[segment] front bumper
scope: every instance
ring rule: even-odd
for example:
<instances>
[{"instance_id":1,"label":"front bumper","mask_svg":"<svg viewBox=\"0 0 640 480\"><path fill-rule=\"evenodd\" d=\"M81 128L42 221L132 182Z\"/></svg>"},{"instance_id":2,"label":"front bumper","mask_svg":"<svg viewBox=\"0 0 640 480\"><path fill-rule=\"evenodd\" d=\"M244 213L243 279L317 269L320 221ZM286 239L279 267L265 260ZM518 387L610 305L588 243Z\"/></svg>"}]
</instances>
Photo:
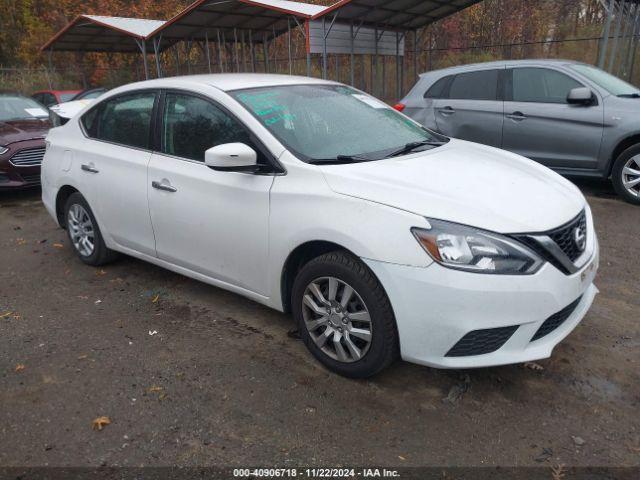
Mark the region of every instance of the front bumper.
<instances>
[{"instance_id":1,"label":"front bumper","mask_svg":"<svg viewBox=\"0 0 640 480\"><path fill-rule=\"evenodd\" d=\"M0 190L10 190L27 188L37 186L41 183L40 177L41 169L41 165L21 166L17 166L11 163L11 157L18 152L22 150L36 148L42 148L45 146L44 139L34 139L14 143L9 145L9 151L0 157Z\"/></svg>"},{"instance_id":2,"label":"front bumper","mask_svg":"<svg viewBox=\"0 0 640 480\"><path fill-rule=\"evenodd\" d=\"M574 329L586 314L598 291L593 282L598 268L599 258L598 246L596 239L592 257L578 272L569 276L547 263L536 274L519 276L477 274L448 269L435 263L425 268L405 266L363 259L383 284L394 310L400 340L401 356L405 361L441 368L476 368L525 362L550 357L554 347ZM490 353L467 356L445 356L467 334L472 331L517 326L515 331L502 346ZM532 339L545 320L574 302L581 298L570 315L556 328L536 341Z\"/></svg>"}]
</instances>

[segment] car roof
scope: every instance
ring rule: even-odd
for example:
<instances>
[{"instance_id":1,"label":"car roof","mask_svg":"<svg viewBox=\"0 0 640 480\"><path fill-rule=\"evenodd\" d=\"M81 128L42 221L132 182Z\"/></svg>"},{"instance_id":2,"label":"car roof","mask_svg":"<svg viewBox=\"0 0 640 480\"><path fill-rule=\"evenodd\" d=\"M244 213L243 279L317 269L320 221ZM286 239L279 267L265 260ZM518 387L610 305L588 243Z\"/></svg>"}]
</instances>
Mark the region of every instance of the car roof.
<instances>
[{"instance_id":1,"label":"car roof","mask_svg":"<svg viewBox=\"0 0 640 480\"><path fill-rule=\"evenodd\" d=\"M524 60L508 60L485 62L461 65L426 72L420 75L421 76L436 74L461 72L482 69L511 67L527 65L556 65L579 64L583 64L583 62L578 62L573 60L557 59L526 59Z\"/></svg>"},{"instance_id":2,"label":"car roof","mask_svg":"<svg viewBox=\"0 0 640 480\"><path fill-rule=\"evenodd\" d=\"M337 82L328 81L320 79L301 76L255 73L225 73L217 74L195 75L163 78L134 83L113 90L114 93L141 88L177 88L195 84L211 86L224 91L273 86L278 86L308 84L320 84L335 85Z\"/></svg>"}]
</instances>

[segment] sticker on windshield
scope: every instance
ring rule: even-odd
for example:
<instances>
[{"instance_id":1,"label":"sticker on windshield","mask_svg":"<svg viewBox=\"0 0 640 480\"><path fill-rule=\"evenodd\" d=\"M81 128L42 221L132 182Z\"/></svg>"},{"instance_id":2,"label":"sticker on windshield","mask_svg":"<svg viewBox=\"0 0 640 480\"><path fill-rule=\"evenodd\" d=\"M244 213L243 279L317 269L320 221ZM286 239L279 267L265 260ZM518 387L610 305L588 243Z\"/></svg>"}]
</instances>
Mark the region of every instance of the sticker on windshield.
<instances>
[{"instance_id":1,"label":"sticker on windshield","mask_svg":"<svg viewBox=\"0 0 640 480\"><path fill-rule=\"evenodd\" d=\"M263 122L266 126L270 126L281 121L288 123L295 119L295 115L286 112L286 107L277 102L278 92L266 92L255 94L242 94L238 95L238 99L252 110Z\"/></svg>"},{"instance_id":2,"label":"sticker on windshield","mask_svg":"<svg viewBox=\"0 0 640 480\"><path fill-rule=\"evenodd\" d=\"M30 115L34 117L48 117L48 113L44 110L41 108L25 108L25 111Z\"/></svg>"},{"instance_id":3,"label":"sticker on windshield","mask_svg":"<svg viewBox=\"0 0 640 480\"><path fill-rule=\"evenodd\" d=\"M382 102L374 98L361 94L353 94L352 96L357 99L373 108L380 109L388 109L389 106Z\"/></svg>"}]
</instances>

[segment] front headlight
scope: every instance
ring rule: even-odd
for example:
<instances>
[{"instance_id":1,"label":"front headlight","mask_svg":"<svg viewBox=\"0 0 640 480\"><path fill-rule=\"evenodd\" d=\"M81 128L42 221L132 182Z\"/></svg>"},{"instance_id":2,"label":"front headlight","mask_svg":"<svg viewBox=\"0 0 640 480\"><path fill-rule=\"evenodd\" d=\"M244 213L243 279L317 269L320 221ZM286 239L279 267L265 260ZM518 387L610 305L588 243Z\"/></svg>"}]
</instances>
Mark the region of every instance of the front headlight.
<instances>
[{"instance_id":1,"label":"front headlight","mask_svg":"<svg viewBox=\"0 0 640 480\"><path fill-rule=\"evenodd\" d=\"M6 148L2 146L0 146L0 155L2 155L6 153L7 151L8 153L8 148Z\"/></svg>"},{"instance_id":2,"label":"front headlight","mask_svg":"<svg viewBox=\"0 0 640 480\"><path fill-rule=\"evenodd\" d=\"M535 273L544 262L537 254L518 242L503 235L449 222L428 219L431 229L413 228L412 232L418 241L435 261L446 267L478 273L522 275Z\"/></svg>"}]
</instances>

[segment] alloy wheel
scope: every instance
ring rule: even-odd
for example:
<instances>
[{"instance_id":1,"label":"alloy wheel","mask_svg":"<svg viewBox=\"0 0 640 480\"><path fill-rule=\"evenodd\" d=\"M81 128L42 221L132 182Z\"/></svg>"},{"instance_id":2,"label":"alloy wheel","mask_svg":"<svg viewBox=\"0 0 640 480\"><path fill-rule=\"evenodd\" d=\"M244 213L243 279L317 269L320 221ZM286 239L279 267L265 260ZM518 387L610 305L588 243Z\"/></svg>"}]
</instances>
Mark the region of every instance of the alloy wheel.
<instances>
[{"instance_id":1,"label":"alloy wheel","mask_svg":"<svg viewBox=\"0 0 640 480\"><path fill-rule=\"evenodd\" d=\"M636 155L628 160L622 170L622 182L626 190L632 195L636 197L640 197L640 155Z\"/></svg>"},{"instance_id":2,"label":"alloy wheel","mask_svg":"<svg viewBox=\"0 0 640 480\"><path fill-rule=\"evenodd\" d=\"M329 357L340 362L347 363L356 362L365 356L371 345L373 330L369 312L360 295L347 283L334 277L321 277L309 283L305 290L303 298L303 319L309 335L318 348Z\"/></svg>"},{"instance_id":3,"label":"alloy wheel","mask_svg":"<svg viewBox=\"0 0 640 480\"><path fill-rule=\"evenodd\" d=\"M93 254L95 247L95 236L94 227L91 218L85 208L81 205L77 204L73 204L68 211L68 225L70 238L76 250L84 257L88 257Z\"/></svg>"}]
</instances>

